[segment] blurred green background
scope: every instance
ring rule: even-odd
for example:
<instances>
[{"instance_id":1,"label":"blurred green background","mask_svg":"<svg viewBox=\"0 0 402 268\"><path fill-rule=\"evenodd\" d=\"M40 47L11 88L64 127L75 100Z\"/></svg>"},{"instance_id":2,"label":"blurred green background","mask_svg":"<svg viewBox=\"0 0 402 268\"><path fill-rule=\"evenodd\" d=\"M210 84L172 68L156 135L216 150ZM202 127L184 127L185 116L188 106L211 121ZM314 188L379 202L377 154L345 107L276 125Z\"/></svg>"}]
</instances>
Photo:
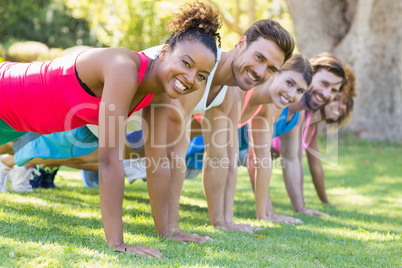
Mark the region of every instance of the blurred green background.
<instances>
[{"instance_id":1,"label":"blurred green background","mask_svg":"<svg viewBox=\"0 0 402 268\"><path fill-rule=\"evenodd\" d=\"M123 47L139 51L163 43L171 34L165 30L165 24L171 17L171 10L187 1L135 0L118 0L114 1L104 0L41 0L37 1L23 0L16 2L5 0L0 0L0 15L2 22L0 26L0 55L3 59L23 61L50 59L62 54L60 50L76 46L107 47ZM287 8L286 1L255 1L252 7L247 8L249 1L227 1L220 3L214 3L221 11L224 22L221 32L223 49L230 50L245 30L256 20L264 18L272 18L281 22L286 28L291 29L291 20ZM19 52L15 51L16 42L35 41L40 43L31 43L24 47L19 42ZM27 58L13 56L18 53L24 54ZM257 9L256 6L264 6L264 9ZM38 57L30 55L36 53Z\"/></svg>"}]
</instances>

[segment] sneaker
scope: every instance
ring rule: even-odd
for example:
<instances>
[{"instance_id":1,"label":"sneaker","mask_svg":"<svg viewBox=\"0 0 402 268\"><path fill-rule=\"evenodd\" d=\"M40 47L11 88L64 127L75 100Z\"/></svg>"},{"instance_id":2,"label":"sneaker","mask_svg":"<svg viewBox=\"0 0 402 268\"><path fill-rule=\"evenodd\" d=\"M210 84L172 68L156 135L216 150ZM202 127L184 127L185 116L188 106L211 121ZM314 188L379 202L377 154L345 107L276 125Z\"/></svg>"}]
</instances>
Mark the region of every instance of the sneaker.
<instances>
[{"instance_id":1,"label":"sneaker","mask_svg":"<svg viewBox=\"0 0 402 268\"><path fill-rule=\"evenodd\" d=\"M35 167L36 168L32 168L32 177L30 181L29 182L32 187L32 188L36 189L40 187L39 183L40 175L41 177L41 172Z\"/></svg>"},{"instance_id":2,"label":"sneaker","mask_svg":"<svg viewBox=\"0 0 402 268\"><path fill-rule=\"evenodd\" d=\"M146 162L145 158L137 158L135 159L125 159L124 158L123 163L125 174L129 183L133 183L136 179L141 179L145 180L146 178Z\"/></svg>"},{"instance_id":3,"label":"sneaker","mask_svg":"<svg viewBox=\"0 0 402 268\"><path fill-rule=\"evenodd\" d=\"M45 180L41 180L39 184L41 188L49 189L49 188L53 189L56 188L56 187L54 183L55 177L59 169L58 167L52 170L46 166L45 171L47 173L47 177L45 177Z\"/></svg>"},{"instance_id":4,"label":"sneaker","mask_svg":"<svg viewBox=\"0 0 402 268\"><path fill-rule=\"evenodd\" d=\"M0 192L7 192L8 189L6 185L8 177L9 177L10 173L10 169L7 165L3 164L0 160Z\"/></svg>"},{"instance_id":5,"label":"sneaker","mask_svg":"<svg viewBox=\"0 0 402 268\"><path fill-rule=\"evenodd\" d=\"M16 165L14 165L11 171L11 181L12 189L17 192L32 192L32 186L30 185L30 181L33 177L32 170L33 172L33 168L27 169L24 166L20 167Z\"/></svg>"},{"instance_id":6,"label":"sneaker","mask_svg":"<svg viewBox=\"0 0 402 268\"><path fill-rule=\"evenodd\" d=\"M52 189L56 188L55 183L54 185L54 180L59 168L55 168L52 170L49 169L51 168L47 168L43 169L37 166L35 170L39 172L37 174L35 171L35 174L30 182L31 186L34 188L42 188L47 189L52 188Z\"/></svg>"},{"instance_id":7,"label":"sneaker","mask_svg":"<svg viewBox=\"0 0 402 268\"><path fill-rule=\"evenodd\" d=\"M85 187L89 188L92 187L99 187L99 176L98 172L92 171L80 170L82 177L82 181Z\"/></svg>"}]
</instances>

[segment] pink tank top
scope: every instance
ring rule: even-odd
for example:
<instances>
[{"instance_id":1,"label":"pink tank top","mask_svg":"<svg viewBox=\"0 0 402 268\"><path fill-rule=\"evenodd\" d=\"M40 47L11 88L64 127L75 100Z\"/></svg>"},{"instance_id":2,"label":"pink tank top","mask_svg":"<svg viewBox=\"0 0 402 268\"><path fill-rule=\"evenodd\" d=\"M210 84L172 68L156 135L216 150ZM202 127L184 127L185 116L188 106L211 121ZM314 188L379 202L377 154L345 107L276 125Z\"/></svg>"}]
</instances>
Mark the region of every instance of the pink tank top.
<instances>
[{"instance_id":1,"label":"pink tank top","mask_svg":"<svg viewBox=\"0 0 402 268\"><path fill-rule=\"evenodd\" d=\"M305 150L310 146L312 139L315 133L315 126L312 127L312 132L309 140L307 142L307 136L311 120L311 116L310 112L307 112L306 117L306 127L304 130L302 138L302 149ZM279 154L280 152L280 138L278 137L276 137L272 139L271 143L271 147L273 147Z\"/></svg>"},{"instance_id":2,"label":"pink tank top","mask_svg":"<svg viewBox=\"0 0 402 268\"><path fill-rule=\"evenodd\" d=\"M254 90L254 88L253 88L246 92L245 100L244 98L244 103L242 108L241 115L243 114L249 102ZM253 117L254 117L261 111L262 107L262 105L259 105L250 118L244 122L238 124L238 128L240 128L245 125L250 121L251 121ZM198 114L193 114L194 118L201 124L202 117L202 113L196 113Z\"/></svg>"},{"instance_id":3,"label":"pink tank top","mask_svg":"<svg viewBox=\"0 0 402 268\"><path fill-rule=\"evenodd\" d=\"M93 124L98 125L99 115L99 110L101 98L92 96L83 89L79 82L75 72L76 60L81 53L65 56L51 61L26 63L5 62L0 64L0 118L17 131L28 131L46 134L65 131L79 127L88 124ZM140 56L141 63L139 71L139 83L140 83L146 71L148 63L147 57L144 54L135 52ZM133 111L138 111L149 104L154 95L148 93Z\"/></svg>"}]
</instances>

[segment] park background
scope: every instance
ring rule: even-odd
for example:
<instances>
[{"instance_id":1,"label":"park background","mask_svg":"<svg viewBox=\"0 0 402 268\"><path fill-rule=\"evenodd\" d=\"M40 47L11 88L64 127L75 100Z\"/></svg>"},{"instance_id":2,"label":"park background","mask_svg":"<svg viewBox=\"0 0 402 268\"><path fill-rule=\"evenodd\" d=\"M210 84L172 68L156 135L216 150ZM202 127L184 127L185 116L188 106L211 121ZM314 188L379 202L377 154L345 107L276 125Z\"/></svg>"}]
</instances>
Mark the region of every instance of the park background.
<instances>
[{"instance_id":1,"label":"park background","mask_svg":"<svg viewBox=\"0 0 402 268\"><path fill-rule=\"evenodd\" d=\"M294 214L287 196L279 169L274 171L271 193L276 212L301 218L305 224L296 226L260 223L254 220L255 210L252 193L245 170L241 170L235 204L235 220L268 227L257 236L219 231L208 226L205 200L203 196L200 178L185 182L182 200L182 229L215 238L214 242L201 245L188 244L184 245L156 238L152 221L145 183L139 182L126 186L125 205L125 238L132 243L141 243L158 249L169 258L162 261L140 259L125 255L117 255L106 247L100 219L98 190L83 188L77 171L64 169L56 181L58 190L38 190L31 194L6 193L0 195L0 264L7 266L142 266L248 266L252 267L279 266L379 266L394 267L401 266L402 150L402 83L401 50L402 1L396 0L238 0L234 1L211 1L220 11L223 19L222 46L224 50L230 50L242 34L254 21L265 18L277 20L295 36L298 51L309 57L323 51L332 52L351 67L355 74L358 92L351 124L336 137L336 160L334 165L324 165L329 199L338 205L324 205L320 203L313 189L311 178L304 163L306 206L321 210L331 215L330 219L316 218ZM0 60L26 61L47 60L87 47L124 47L138 51L164 42L169 35L164 28L172 9L185 1L109 0L24 0L16 1L0 0ZM333 149L325 137L321 137L321 147L326 151Z\"/></svg>"}]
</instances>

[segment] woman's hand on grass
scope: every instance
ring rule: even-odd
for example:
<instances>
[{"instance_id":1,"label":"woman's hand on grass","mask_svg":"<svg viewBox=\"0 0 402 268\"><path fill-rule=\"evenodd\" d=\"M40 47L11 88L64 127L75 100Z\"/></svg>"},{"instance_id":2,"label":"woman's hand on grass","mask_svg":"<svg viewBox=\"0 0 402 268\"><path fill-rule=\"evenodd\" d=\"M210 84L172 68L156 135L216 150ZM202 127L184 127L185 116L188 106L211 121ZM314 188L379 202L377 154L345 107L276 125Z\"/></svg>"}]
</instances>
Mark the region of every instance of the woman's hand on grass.
<instances>
[{"instance_id":1,"label":"woman's hand on grass","mask_svg":"<svg viewBox=\"0 0 402 268\"><path fill-rule=\"evenodd\" d=\"M255 230L255 228L248 224L242 224L228 223L224 223L226 224L215 225L215 228L220 229L234 231L241 231L251 233Z\"/></svg>"},{"instance_id":2,"label":"woman's hand on grass","mask_svg":"<svg viewBox=\"0 0 402 268\"><path fill-rule=\"evenodd\" d=\"M181 242L189 242L204 243L208 241L212 241L213 239L207 236L200 236L197 234L192 234L184 232L180 230L179 230L170 236L171 240Z\"/></svg>"},{"instance_id":3,"label":"woman's hand on grass","mask_svg":"<svg viewBox=\"0 0 402 268\"><path fill-rule=\"evenodd\" d=\"M317 210L309 209L305 207L301 208L301 209L297 211L299 213L308 215L313 216L320 216L331 217L328 214L321 212Z\"/></svg>"},{"instance_id":4,"label":"woman's hand on grass","mask_svg":"<svg viewBox=\"0 0 402 268\"><path fill-rule=\"evenodd\" d=\"M128 245L123 243L123 244L119 246L114 248L114 249L116 252L127 253L133 253L141 257L143 256L150 257L160 258L164 258L164 255L159 251L155 249L150 248L145 246L138 246Z\"/></svg>"},{"instance_id":5,"label":"woman's hand on grass","mask_svg":"<svg viewBox=\"0 0 402 268\"><path fill-rule=\"evenodd\" d=\"M283 215L272 214L261 219L259 219L268 222L280 223L291 224L301 224L304 222L299 219Z\"/></svg>"}]
</instances>

